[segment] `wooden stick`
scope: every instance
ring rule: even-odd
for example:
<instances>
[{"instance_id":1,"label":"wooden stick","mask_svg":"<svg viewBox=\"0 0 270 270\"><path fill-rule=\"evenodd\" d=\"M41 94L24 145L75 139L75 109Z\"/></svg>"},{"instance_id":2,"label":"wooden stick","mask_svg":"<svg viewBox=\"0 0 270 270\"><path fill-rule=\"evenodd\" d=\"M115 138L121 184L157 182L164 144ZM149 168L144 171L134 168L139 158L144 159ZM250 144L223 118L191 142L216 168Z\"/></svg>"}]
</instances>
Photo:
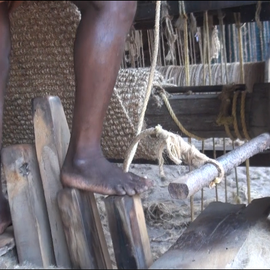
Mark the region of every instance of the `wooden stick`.
<instances>
[{"instance_id":1,"label":"wooden stick","mask_svg":"<svg viewBox=\"0 0 270 270\"><path fill-rule=\"evenodd\" d=\"M88 192L65 188L58 193L58 204L60 208L62 220L64 224L65 234L69 244L68 247L70 252L71 260L73 263L74 268L85 269L112 269L110 258L101 223L95 199L94 194Z\"/></svg>"},{"instance_id":2,"label":"wooden stick","mask_svg":"<svg viewBox=\"0 0 270 270\"><path fill-rule=\"evenodd\" d=\"M194 170L190 172L179 178L174 182L169 184L168 189L170 194L172 198L177 199L185 199L191 196L204 187L209 186L210 182L218 176L218 170L214 165L210 164L206 164L199 168ZM260 135L239 147L228 153L216 159L223 166L225 173L229 172L229 171L243 162L250 157L259 153L267 149L270 145L270 133L265 133Z\"/></svg>"},{"instance_id":3,"label":"wooden stick","mask_svg":"<svg viewBox=\"0 0 270 270\"><path fill-rule=\"evenodd\" d=\"M138 195L132 196L108 196L105 200L105 204L107 212L109 226L111 234L117 265L119 269L148 269L152 263L152 257L148 235L146 226L145 219L140 197Z\"/></svg>"},{"instance_id":4,"label":"wooden stick","mask_svg":"<svg viewBox=\"0 0 270 270\"><path fill-rule=\"evenodd\" d=\"M50 228L44 195L34 146L25 144L26 145L16 145L3 148L2 153L2 162L4 171L7 181L7 186L14 233L19 262L19 263L28 262L41 267L45 268L55 264L55 260L52 245L52 240L50 232Z\"/></svg>"}]
</instances>

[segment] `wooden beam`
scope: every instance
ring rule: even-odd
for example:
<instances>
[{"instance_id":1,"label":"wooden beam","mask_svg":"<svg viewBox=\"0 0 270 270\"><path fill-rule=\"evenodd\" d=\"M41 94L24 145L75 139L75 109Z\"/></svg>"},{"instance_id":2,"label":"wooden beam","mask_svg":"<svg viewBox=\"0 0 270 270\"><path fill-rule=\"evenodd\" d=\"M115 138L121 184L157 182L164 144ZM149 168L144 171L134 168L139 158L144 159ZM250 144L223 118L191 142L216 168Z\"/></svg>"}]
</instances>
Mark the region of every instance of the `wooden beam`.
<instances>
[{"instance_id":1,"label":"wooden beam","mask_svg":"<svg viewBox=\"0 0 270 270\"><path fill-rule=\"evenodd\" d=\"M239 7L249 5L253 5L257 3L257 1L186 1L184 2L186 13L188 14L198 12L202 12L206 11L224 9L228 8ZM150 3L144 3L143 1L139 1L138 4L136 13L135 18L135 22L140 21L150 20L154 20L155 16L155 9L156 5L154 2ZM167 1L167 3L169 7L169 15L170 15L174 16L179 15L179 3L176 1ZM264 2L268 2L270 1L266 1Z\"/></svg>"},{"instance_id":2,"label":"wooden beam","mask_svg":"<svg viewBox=\"0 0 270 270\"><path fill-rule=\"evenodd\" d=\"M218 10L222 10L222 12L226 15L224 19L224 25L231 24L235 23L234 12L241 12L241 23L250 22L254 22L257 1L185 1L185 7L187 14L194 13L197 23L198 28L203 25L203 12L207 10L209 11L209 16L213 16L213 25L219 25L218 14ZM155 7L155 3L141 3L139 2L134 22L135 29L139 30L154 29ZM262 21L269 21L270 1L263 1L261 6L260 19ZM169 9L169 14L173 17L173 22L178 18L179 14L178 1L168 1Z\"/></svg>"},{"instance_id":3,"label":"wooden beam","mask_svg":"<svg viewBox=\"0 0 270 270\"><path fill-rule=\"evenodd\" d=\"M58 202L64 227L66 238L69 244L68 245L69 251L74 268L81 269L112 269L110 258L101 223L95 199L94 194L88 192L65 188L58 193Z\"/></svg>"},{"instance_id":4,"label":"wooden beam","mask_svg":"<svg viewBox=\"0 0 270 270\"><path fill-rule=\"evenodd\" d=\"M206 86L180 86L168 87L164 87L164 90L171 94L176 93L191 93L189 92L196 93L203 93L220 92L223 90L224 86L225 85L208 85ZM236 84L235 86L235 90L240 91L245 91L246 89L246 85L244 84Z\"/></svg>"},{"instance_id":5,"label":"wooden beam","mask_svg":"<svg viewBox=\"0 0 270 270\"><path fill-rule=\"evenodd\" d=\"M186 130L202 138L210 138L214 137L224 138L228 136L223 125L217 125L216 121L220 111L221 101L218 97L218 94L172 94L168 99L174 113ZM269 94L270 90L270 83L255 83L252 93L247 93L245 100L245 114L246 126L250 137L253 138L261 134L270 130L270 122L268 122L268 117L270 108L269 103L270 98ZM145 121L147 125L147 128L154 127L159 124L166 130L176 133L186 138L186 135L182 133L170 114L164 103L160 108L156 103L156 100L152 97L149 101L145 116ZM241 133L243 129L240 115L241 105L241 94L237 99L236 113L238 126ZM231 126L231 132L236 137L233 126Z\"/></svg>"},{"instance_id":6,"label":"wooden beam","mask_svg":"<svg viewBox=\"0 0 270 270\"><path fill-rule=\"evenodd\" d=\"M7 182L7 187L12 221L16 243L16 247L18 255L19 263L28 262L40 267L46 268L52 265L55 265L55 259L52 246L52 240L50 232L50 228L46 206L39 170L34 145L16 145L3 148L2 153L2 161L4 172Z\"/></svg>"},{"instance_id":7,"label":"wooden beam","mask_svg":"<svg viewBox=\"0 0 270 270\"><path fill-rule=\"evenodd\" d=\"M125 196L108 196L105 200L105 204L107 212L109 226L110 230L118 269L148 269L152 262L152 257L148 235L142 206L140 196L136 195L132 197L127 195Z\"/></svg>"}]
</instances>

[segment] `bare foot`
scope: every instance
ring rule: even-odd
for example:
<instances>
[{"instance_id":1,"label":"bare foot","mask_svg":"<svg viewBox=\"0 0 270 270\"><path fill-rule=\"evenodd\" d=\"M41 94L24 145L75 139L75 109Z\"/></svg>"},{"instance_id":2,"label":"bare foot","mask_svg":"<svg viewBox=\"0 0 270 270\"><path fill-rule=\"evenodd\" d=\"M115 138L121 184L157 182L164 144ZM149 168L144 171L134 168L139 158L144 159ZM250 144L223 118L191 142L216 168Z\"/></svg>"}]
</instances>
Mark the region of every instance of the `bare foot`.
<instances>
[{"instance_id":1,"label":"bare foot","mask_svg":"<svg viewBox=\"0 0 270 270\"><path fill-rule=\"evenodd\" d=\"M11 226L11 218L9 204L7 199L2 195L0 197L0 233L1 235L10 224Z\"/></svg>"},{"instance_id":2,"label":"bare foot","mask_svg":"<svg viewBox=\"0 0 270 270\"><path fill-rule=\"evenodd\" d=\"M96 157L86 160L81 160L80 162L76 162L76 165L72 165L65 163L62 169L61 178L63 185L70 187L102 194L107 195L124 195L126 194L131 196L137 194L141 193L147 190L152 186L152 182L144 178L138 176L130 172L128 173L124 173L121 168L116 165L109 162L106 158L102 157Z\"/></svg>"}]
</instances>

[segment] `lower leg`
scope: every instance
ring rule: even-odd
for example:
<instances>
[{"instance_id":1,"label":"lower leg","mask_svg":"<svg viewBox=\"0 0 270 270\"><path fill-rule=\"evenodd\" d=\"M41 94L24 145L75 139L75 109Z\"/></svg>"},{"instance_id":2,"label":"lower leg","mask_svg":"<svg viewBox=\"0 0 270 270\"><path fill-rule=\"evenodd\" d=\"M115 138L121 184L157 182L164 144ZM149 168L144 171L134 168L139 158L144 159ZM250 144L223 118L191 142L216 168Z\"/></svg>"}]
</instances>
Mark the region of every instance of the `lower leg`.
<instances>
[{"instance_id":1,"label":"lower leg","mask_svg":"<svg viewBox=\"0 0 270 270\"><path fill-rule=\"evenodd\" d=\"M8 78L9 69L9 65L10 41L10 34L9 25L8 10L7 3L0 3L0 61L0 149L1 151L2 139L3 113L4 99L4 95L7 82ZM8 201L5 197L2 190L2 179L0 179L0 235L11 223L11 219L9 205ZM0 176L1 174L1 166L0 168Z\"/></svg>"},{"instance_id":2,"label":"lower leg","mask_svg":"<svg viewBox=\"0 0 270 270\"><path fill-rule=\"evenodd\" d=\"M82 12L82 18L77 31L74 50L74 58L76 85L75 101L73 123L70 142L67 154L62 170L62 174L61 178L64 185L90 191L108 195L117 194L119 195L140 193L148 189L148 184L145 179L130 173L124 173L121 169L107 161L103 156L100 143L104 118L106 113L120 66L123 53L126 36L131 26L136 10L136 1L103 1L81 2L74 1Z\"/></svg>"}]
</instances>

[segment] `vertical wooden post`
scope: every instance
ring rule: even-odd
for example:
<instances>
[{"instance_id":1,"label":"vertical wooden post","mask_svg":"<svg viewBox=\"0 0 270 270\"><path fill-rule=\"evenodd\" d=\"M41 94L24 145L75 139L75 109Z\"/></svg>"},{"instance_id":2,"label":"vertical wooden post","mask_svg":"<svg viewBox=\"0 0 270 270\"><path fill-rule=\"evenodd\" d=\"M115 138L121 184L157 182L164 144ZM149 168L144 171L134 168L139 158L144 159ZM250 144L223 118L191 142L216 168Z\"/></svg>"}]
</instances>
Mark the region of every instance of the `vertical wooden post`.
<instances>
[{"instance_id":1,"label":"vertical wooden post","mask_svg":"<svg viewBox=\"0 0 270 270\"><path fill-rule=\"evenodd\" d=\"M69 140L69 130L66 121L64 112L59 98L55 97L47 97L43 98L35 98L33 101L33 116L35 139L36 150L46 203L47 207L51 230L54 252L57 266L60 267L71 268L71 263L62 223L57 202L57 193L63 188L60 179L60 171L62 164L65 150L66 150Z\"/></svg>"},{"instance_id":2,"label":"vertical wooden post","mask_svg":"<svg viewBox=\"0 0 270 270\"><path fill-rule=\"evenodd\" d=\"M24 144L26 145L16 145L3 148L2 153L2 162L5 175L7 181L7 185L10 207L18 257L20 263L27 262L45 268L55 264L55 260L52 245L52 240L50 232L50 228L46 206L36 155L35 149L33 145Z\"/></svg>"},{"instance_id":3,"label":"vertical wooden post","mask_svg":"<svg viewBox=\"0 0 270 270\"><path fill-rule=\"evenodd\" d=\"M144 214L141 202L140 196L136 195L132 197L127 195L125 196L108 196L105 200L105 204L107 212L109 226L113 243L117 265L119 269L148 269L152 263L152 256L145 220Z\"/></svg>"},{"instance_id":4,"label":"vertical wooden post","mask_svg":"<svg viewBox=\"0 0 270 270\"><path fill-rule=\"evenodd\" d=\"M95 200L94 194L84 191L80 191L76 189L71 189L65 188L59 192L58 198L58 202L65 231L66 236L69 246L70 254L74 267L82 269L111 269L112 267L108 250L104 235L103 230Z\"/></svg>"},{"instance_id":5,"label":"vertical wooden post","mask_svg":"<svg viewBox=\"0 0 270 270\"><path fill-rule=\"evenodd\" d=\"M111 268L110 259L97 208L95 199L93 194L89 192L84 192L73 189L63 189L60 179L60 172L67 150L70 138L70 133L62 105L58 97L35 98L33 102L34 126L35 132L36 148L45 195L50 220L55 252L59 256L55 259L60 262L56 265L64 266L63 263L72 261L71 262L74 267L89 268Z\"/></svg>"}]
</instances>

